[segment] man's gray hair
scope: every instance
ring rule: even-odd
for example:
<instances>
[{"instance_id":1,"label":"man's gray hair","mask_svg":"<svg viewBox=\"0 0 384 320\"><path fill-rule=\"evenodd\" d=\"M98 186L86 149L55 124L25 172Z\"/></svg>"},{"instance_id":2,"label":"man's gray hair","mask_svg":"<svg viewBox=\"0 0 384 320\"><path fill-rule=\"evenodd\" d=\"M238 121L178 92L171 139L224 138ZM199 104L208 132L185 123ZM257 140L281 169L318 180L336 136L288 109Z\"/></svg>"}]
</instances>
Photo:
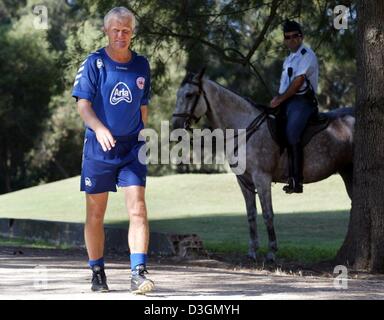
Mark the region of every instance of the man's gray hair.
<instances>
[{"instance_id":1,"label":"man's gray hair","mask_svg":"<svg viewBox=\"0 0 384 320\"><path fill-rule=\"evenodd\" d=\"M129 18L131 21L132 30L134 30L136 25L136 20L134 15L131 11L124 7L116 7L112 9L105 15L104 20L104 28L108 28L108 24L110 19L115 16L119 17L120 18Z\"/></svg>"}]
</instances>

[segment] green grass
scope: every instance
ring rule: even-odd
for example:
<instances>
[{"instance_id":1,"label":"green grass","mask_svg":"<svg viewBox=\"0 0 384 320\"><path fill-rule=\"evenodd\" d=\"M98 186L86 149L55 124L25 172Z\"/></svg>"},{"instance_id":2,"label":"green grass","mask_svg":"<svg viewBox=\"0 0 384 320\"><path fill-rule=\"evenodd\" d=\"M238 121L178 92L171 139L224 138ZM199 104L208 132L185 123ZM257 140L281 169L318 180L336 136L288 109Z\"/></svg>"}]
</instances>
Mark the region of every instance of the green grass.
<instances>
[{"instance_id":1,"label":"green grass","mask_svg":"<svg viewBox=\"0 0 384 320\"><path fill-rule=\"evenodd\" d=\"M248 228L244 202L234 174L220 174L204 175L190 174L159 177L149 177L147 183L147 207L152 231L175 233L197 233L202 239L207 250L226 252L246 252L248 241ZM333 176L322 182L305 186L304 195L287 195L281 190L282 184L273 185L272 192L275 215L275 224L279 247L279 256L289 259L309 261L316 261L333 257L340 246L347 230L348 216L350 202L340 176ZM0 217L6 217L78 222L84 222L85 203L83 193L78 192L79 178L75 177L57 182L39 186L0 196ZM125 227L127 223L127 216L122 192L111 193L106 216L106 223ZM258 214L258 227L261 243L265 251L268 241L262 216ZM260 214L260 203L258 207Z\"/></svg>"},{"instance_id":2,"label":"green grass","mask_svg":"<svg viewBox=\"0 0 384 320\"><path fill-rule=\"evenodd\" d=\"M51 249L58 248L58 246L57 245L53 245L47 242L34 240L28 240L17 238L8 238L0 237L0 246L10 246L34 248L45 249ZM68 246L62 245L60 245L59 248L64 249L68 248Z\"/></svg>"}]
</instances>

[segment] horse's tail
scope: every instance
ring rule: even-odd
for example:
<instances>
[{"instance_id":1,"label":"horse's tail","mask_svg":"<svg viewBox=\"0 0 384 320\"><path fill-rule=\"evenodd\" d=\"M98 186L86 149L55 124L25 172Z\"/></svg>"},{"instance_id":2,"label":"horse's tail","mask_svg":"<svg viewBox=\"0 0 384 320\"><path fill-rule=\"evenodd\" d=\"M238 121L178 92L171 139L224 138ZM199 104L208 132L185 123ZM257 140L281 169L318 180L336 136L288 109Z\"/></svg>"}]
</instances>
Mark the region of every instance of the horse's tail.
<instances>
[{"instance_id":1,"label":"horse's tail","mask_svg":"<svg viewBox=\"0 0 384 320\"><path fill-rule=\"evenodd\" d=\"M347 107L343 108L340 108L332 110L326 113L328 117L332 118L330 119L342 118L346 116L350 116L354 118L355 116L355 109L352 107Z\"/></svg>"}]
</instances>

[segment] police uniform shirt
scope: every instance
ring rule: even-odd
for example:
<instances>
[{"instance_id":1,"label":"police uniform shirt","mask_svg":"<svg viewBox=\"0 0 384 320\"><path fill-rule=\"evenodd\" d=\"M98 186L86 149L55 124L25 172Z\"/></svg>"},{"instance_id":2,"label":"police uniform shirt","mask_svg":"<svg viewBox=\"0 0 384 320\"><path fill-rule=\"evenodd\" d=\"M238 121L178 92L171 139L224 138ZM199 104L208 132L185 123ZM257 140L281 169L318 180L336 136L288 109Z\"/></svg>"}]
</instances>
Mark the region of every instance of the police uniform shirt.
<instances>
[{"instance_id":1,"label":"police uniform shirt","mask_svg":"<svg viewBox=\"0 0 384 320\"><path fill-rule=\"evenodd\" d=\"M317 91L318 81L318 65L317 58L314 52L308 47L302 44L299 48L295 53L291 53L285 60L283 65L283 69L280 82L279 94L283 94L289 87L295 78L301 75L305 75L310 82L316 94ZM302 86L299 90L297 94L304 94L307 88L307 84L305 80ZM292 68L292 73L289 78L289 68Z\"/></svg>"},{"instance_id":2,"label":"police uniform shirt","mask_svg":"<svg viewBox=\"0 0 384 320\"><path fill-rule=\"evenodd\" d=\"M116 62L109 57L104 48L90 54L80 67L76 76L72 93L73 97L85 99L91 102L93 110L98 118L111 132L115 136L125 136L137 134L144 126L142 121L141 110L141 105L148 105L150 92L150 68L147 59L133 51L131 60L126 63L120 63Z\"/></svg>"}]
</instances>

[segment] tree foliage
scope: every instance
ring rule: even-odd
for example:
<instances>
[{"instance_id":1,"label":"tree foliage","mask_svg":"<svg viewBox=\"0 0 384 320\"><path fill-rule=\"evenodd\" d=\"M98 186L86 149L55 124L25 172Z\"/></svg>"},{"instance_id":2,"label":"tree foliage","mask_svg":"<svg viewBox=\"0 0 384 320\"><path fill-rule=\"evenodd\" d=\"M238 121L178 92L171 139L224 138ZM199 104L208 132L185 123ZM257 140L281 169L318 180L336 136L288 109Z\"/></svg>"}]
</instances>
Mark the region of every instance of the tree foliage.
<instances>
[{"instance_id":1,"label":"tree foliage","mask_svg":"<svg viewBox=\"0 0 384 320\"><path fill-rule=\"evenodd\" d=\"M2 124L0 131L1 140L0 157L0 192L8 191L29 185L28 176L28 165L25 161L25 154L34 147L35 139L43 129L44 120L50 117L48 105L51 98L57 91L58 87L55 83L59 70L55 67L56 59L55 53L51 51L44 31L31 28L33 14L25 14L11 24L4 24L0 29L0 71L2 75L0 79L0 120Z\"/></svg>"},{"instance_id":2,"label":"tree foliage","mask_svg":"<svg viewBox=\"0 0 384 320\"><path fill-rule=\"evenodd\" d=\"M152 71L152 98L150 108L150 126L159 130L160 120L170 120L174 106L176 91L186 71L197 71L206 65L208 76L242 95L250 97L258 103L268 103L278 88L282 62L287 53L282 43L281 23L287 18L295 19L303 24L306 42L316 50L320 64L320 106L325 109L354 104L355 62L354 38L355 34L355 20L351 17L348 29L343 34L333 27L333 8L338 1L313 0L309 1L264 0L182 0L178 1L160 0L76 0L74 6L69 6L65 0L32 0L18 1L0 0L0 17L1 71L4 76L0 81L0 117L7 126L0 129L2 138L5 142L1 152L0 193L42 182L50 181L79 174L80 168L83 126L77 113L75 103L70 94L77 68L89 53L105 45L106 40L101 30L103 16L114 6L126 6L136 14L138 24L132 46L134 50L148 57ZM49 29L44 31L32 29L33 9L37 3L47 6L49 14ZM173 169L165 166L152 166L149 171L160 175ZM346 1L353 11L354 3ZM8 140L17 142L13 148Z\"/></svg>"}]
</instances>

